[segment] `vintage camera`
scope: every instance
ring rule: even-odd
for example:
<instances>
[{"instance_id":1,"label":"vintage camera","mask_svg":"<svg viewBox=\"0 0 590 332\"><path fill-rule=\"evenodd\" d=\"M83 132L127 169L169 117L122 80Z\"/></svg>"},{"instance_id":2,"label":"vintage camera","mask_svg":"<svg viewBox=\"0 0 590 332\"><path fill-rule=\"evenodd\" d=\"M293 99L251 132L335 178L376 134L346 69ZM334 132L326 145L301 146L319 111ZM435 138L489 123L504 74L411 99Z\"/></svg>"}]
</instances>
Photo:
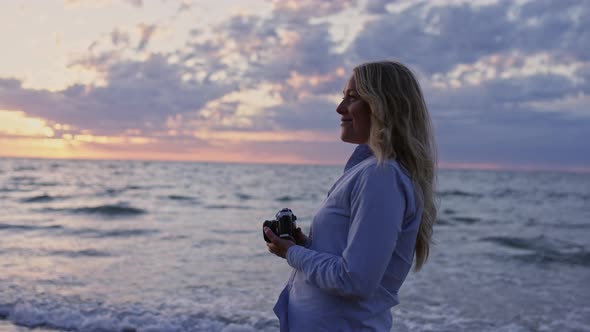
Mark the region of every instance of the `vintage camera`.
<instances>
[{"instance_id":1,"label":"vintage camera","mask_svg":"<svg viewBox=\"0 0 590 332\"><path fill-rule=\"evenodd\" d=\"M268 227L277 235L281 238L289 239L290 240L295 241L296 220L297 218L289 208L282 208L276 215L274 220L266 220L263 224L263 228ZM263 231L264 240L267 242L271 242L266 236Z\"/></svg>"}]
</instances>

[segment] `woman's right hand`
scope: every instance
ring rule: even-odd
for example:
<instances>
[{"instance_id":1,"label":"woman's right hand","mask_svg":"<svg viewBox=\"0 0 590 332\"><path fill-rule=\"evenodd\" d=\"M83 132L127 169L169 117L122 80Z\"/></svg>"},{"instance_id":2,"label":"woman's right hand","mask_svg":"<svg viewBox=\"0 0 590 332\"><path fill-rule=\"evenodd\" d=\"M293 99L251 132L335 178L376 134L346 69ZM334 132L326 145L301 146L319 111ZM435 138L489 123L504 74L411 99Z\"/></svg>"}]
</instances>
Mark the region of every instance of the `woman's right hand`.
<instances>
[{"instance_id":1,"label":"woman's right hand","mask_svg":"<svg viewBox=\"0 0 590 332\"><path fill-rule=\"evenodd\" d=\"M308 241L308 237L302 233L301 228L298 227L295 231L295 235L294 233L295 238L295 242L297 245L304 246L304 247L307 245Z\"/></svg>"}]
</instances>

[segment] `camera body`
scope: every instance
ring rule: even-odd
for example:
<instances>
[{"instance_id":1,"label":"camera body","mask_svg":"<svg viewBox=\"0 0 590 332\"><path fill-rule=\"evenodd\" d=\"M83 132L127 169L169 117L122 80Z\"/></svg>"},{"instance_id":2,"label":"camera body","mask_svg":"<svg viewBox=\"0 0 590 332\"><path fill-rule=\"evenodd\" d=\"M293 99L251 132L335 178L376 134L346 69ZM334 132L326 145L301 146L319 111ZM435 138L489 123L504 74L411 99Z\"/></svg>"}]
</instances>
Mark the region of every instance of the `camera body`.
<instances>
[{"instance_id":1,"label":"camera body","mask_svg":"<svg viewBox=\"0 0 590 332\"><path fill-rule=\"evenodd\" d=\"M263 224L263 228L268 227L277 235L281 238L287 239L295 241L296 220L297 218L289 208L282 208L276 215L274 220L266 220ZM266 236L263 231L264 240L267 242L271 242Z\"/></svg>"}]
</instances>

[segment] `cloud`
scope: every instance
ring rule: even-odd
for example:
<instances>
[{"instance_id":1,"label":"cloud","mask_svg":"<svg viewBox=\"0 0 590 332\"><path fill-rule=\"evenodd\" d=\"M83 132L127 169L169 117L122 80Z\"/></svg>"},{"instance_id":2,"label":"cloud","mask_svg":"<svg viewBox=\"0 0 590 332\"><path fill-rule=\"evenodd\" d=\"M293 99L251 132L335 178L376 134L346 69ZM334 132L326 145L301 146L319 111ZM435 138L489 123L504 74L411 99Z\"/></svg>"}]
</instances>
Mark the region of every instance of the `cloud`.
<instances>
[{"instance_id":1,"label":"cloud","mask_svg":"<svg viewBox=\"0 0 590 332\"><path fill-rule=\"evenodd\" d=\"M290 21L301 21L306 22L311 17L320 17L332 15L342 11L355 5L358 2L354 0L339 0L329 1L307 0L272 0L273 10L273 15L281 20Z\"/></svg>"},{"instance_id":2,"label":"cloud","mask_svg":"<svg viewBox=\"0 0 590 332\"><path fill-rule=\"evenodd\" d=\"M117 46L122 45L126 46L129 45L129 41L130 41L129 35L125 32L118 29L116 29L111 32L111 40L113 44L113 45Z\"/></svg>"},{"instance_id":3,"label":"cloud","mask_svg":"<svg viewBox=\"0 0 590 332\"><path fill-rule=\"evenodd\" d=\"M124 2L125 2L132 5L133 6L140 8L143 6L143 0L124 0Z\"/></svg>"},{"instance_id":4,"label":"cloud","mask_svg":"<svg viewBox=\"0 0 590 332\"><path fill-rule=\"evenodd\" d=\"M153 36L157 29L157 25L153 24L149 25L144 24L140 24L138 27L139 31L140 31L141 37L140 41L137 47L137 51L141 51L145 50L146 47L150 40Z\"/></svg>"},{"instance_id":5,"label":"cloud","mask_svg":"<svg viewBox=\"0 0 590 332\"><path fill-rule=\"evenodd\" d=\"M197 41L191 44L191 51L183 56L183 60L191 60L203 55L209 59L217 59L209 72L220 71L244 89L257 89L261 86L270 86L273 93L280 94L281 105L265 106L259 101L261 114L254 114L245 118L238 115L235 105L220 104L213 113L215 117L209 116L208 121L215 119L216 129L223 129L217 126L223 122L226 129L257 130L320 130L337 128L337 116L333 111L337 104L333 96L341 91L350 72L343 67L344 58L332 50L335 44L330 37L328 24L312 24L305 20L292 20L284 15L301 15L303 8L298 8L294 11L281 7L268 17L248 16L241 15L232 17L222 24L212 28L213 38ZM203 112L199 112L199 116L188 124L203 123ZM204 31L194 31L195 36L202 35Z\"/></svg>"},{"instance_id":6,"label":"cloud","mask_svg":"<svg viewBox=\"0 0 590 332\"><path fill-rule=\"evenodd\" d=\"M193 3L189 0L182 0L178 8L176 13L179 14L183 12L187 12L190 11L193 6Z\"/></svg>"},{"instance_id":7,"label":"cloud","mask_svg":"<svg viewBox=\"0 0 590 332\"><path fill-rule=\"evenodd\" d=\"M130 128L134 128L149 132L165 130L166 119L170 116L199 110L211 99L220 97L235 87L220 82L184 80L183 75L189 70L182 65L169 63L166 56L153 55L144 61L119 61L107 56L100 56L96 59L85 59L82 63L86 66L93 66L104 73L105 86L74 85L62 91L54 92L22 88L19 80L0 80L0 109L22 110L33 116L42 118L58 123L66 123L81 129L91 129L94 133L107 134L120 133Z\"/></svg>"},{"instance_id":8,"label":"cloud","mask_svg":"<svg viewBox=\"0 0 590 332\"><path fill-rule=\"evenodd\" d=\"M505 1L476 7L465 4L441 6L429 6L427 2L419 2L400 12L390 12L376 17L367 23L349 51L355 54L357 59L396 58L418 67L428 74L447 71L459 63L471 63L486 55L508 52L518 49L526 53L537 53L541 51L549 51L556 54L569 53L582 60L588 59L588 48L583 47L585 41L589 40L590 23L580 18L590 13L584 1L569 1L559 2L540 0L527 2L521 6L516 2Z\"/></svg>"},{"instance_id":9,"label":"cloud","mask_svg":"<svg viewBox=\"0 0 590 332\"><path fill-rule=\"evenodd\" d=\"M391 1L389 0L368 0L366 4L365 10L370 13L375 14L380 14L386 11L386 5Z\"/></svg>"}]
</instances>

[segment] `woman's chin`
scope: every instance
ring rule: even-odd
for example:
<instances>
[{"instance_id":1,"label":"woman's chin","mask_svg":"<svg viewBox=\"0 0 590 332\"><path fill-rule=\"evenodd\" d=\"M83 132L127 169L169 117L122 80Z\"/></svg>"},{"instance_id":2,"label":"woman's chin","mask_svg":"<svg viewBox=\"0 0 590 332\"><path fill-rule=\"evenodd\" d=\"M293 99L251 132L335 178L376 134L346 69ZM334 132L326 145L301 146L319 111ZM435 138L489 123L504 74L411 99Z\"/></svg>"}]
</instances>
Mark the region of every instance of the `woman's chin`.
<instances>
[{"instance_id":1,"label":"woman's chin","mask_svg":"<svg viewBox=\"0 0 590 332\"><path fill-rule=\"evenodd\" d=\"M341 136L341 140L346 143L355 144L361 144L359 143L355 140L349 137L343 136Z\"/></svg>"}]
</instances>

